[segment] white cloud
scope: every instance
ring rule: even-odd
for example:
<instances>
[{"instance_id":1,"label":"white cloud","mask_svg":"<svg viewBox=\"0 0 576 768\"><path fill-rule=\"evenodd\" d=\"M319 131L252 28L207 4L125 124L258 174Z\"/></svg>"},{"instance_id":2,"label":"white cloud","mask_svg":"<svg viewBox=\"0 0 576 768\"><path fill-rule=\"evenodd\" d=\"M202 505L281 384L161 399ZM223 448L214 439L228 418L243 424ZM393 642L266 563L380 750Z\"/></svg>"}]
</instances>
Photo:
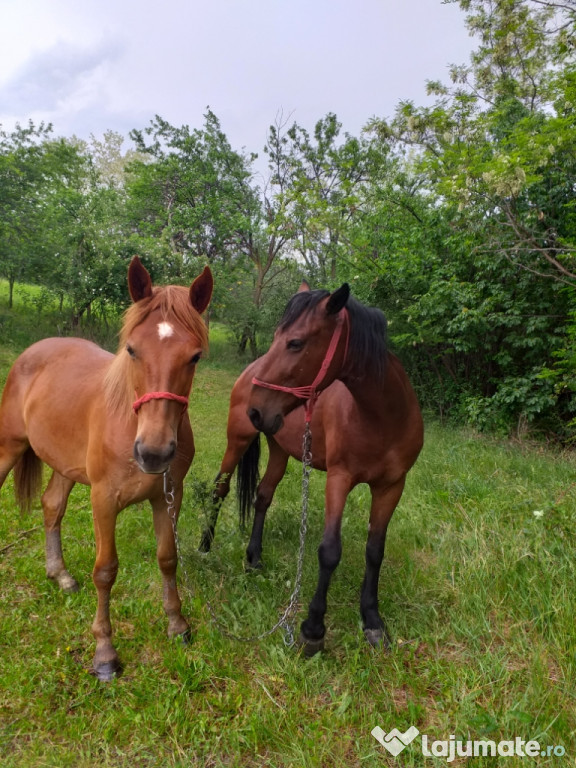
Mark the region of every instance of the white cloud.
<instances>
[{"instance_id":1,"label":"white cloud","mask_svg":"<svg viewBox=\"0 0 576 768\"><path fill-rule=\"evenodd\" d=\"M260 151L277 113L281 111L309 129L329 111L336 112L346 131L356 134L373 115L389 116L400 99L424 100L426 79L446 79L448 63L466 61L471 47L459 8L433 0L245 0L165 0L162 4L146 0L24 0L3 0L0 9L0 123L43 119L53 122L57 134L84 136L111 128L126 135L131 128L145 127L156 113L175 125L200 126L207 105L215 112L234 147Z\"/></svg>"},{"instance_id":2,"label":"white cloud","mask_svg":"<svg viewBox=\"0 0 576 768\"><path fill-rule=\"evenodd\" d=\"M84 107L92 103L97 103L102 96L102 87L105 69L110 68L119 52L108 44L98 48L86 49L75 47L67 43L57 45L33 55L14 73L12 78L0 90L0 110L7 110L17 114L42 111L52 113L60 108L66 111Z\"/></svg>"}]
</instances>

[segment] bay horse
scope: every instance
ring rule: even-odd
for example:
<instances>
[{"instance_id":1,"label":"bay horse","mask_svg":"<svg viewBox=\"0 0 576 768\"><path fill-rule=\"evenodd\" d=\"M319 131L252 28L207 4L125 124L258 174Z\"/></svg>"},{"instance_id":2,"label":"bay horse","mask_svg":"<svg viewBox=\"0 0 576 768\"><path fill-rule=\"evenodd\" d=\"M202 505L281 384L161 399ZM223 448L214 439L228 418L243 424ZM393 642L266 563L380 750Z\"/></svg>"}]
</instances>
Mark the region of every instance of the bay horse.
<instances>
[{"instance_id":1,"label":"bay horse","mask_svg":"<svg viewBox=\"0 0 576 768\"><path fill-rule=\"evenodd\" d=\"M301 625L300 643L308 656L324 648L327 596L331 577L341 558L341 522L347 496L357 484L368 483L371 493L369 528L365 557L365 572L360 597L360 609L366 640L374 647L389 647L391 641L378 609L378 586L388 524L402 494L407 474L419 455L423 442L423 422L416 395L398 358L387 349L385 316L379 309L367 307L351 297L347 283L334 292L309 290L305 282L287 305L268 352L249 366L238 379L231 393L227 432L227 447L216 479L211 517L200 544L200 550L209 551L220 505L229 491L232 474L238 465L238 487L242 519L254 501L254 520L247 552L248 565L259 568L265 516L276 489L285 472L289 455L302 461L302 441L306 420L310 420L312 439L312 466L326 472L324 535L318 551L319 580L306 620ZM258 484L259 431L266 435L270 457L262 481Z\"/></svg>"},{"instance_id":2,"label":"bay horse","mask_svg":"<svg viewBox=\"0 0 576 768\"><path fill-rule=\"evenodd\" d=\"M49 338L32 345L19 356L9 372L0 407L0 488L12 468L18 504L26 510L41 489L42 461L54 470L42 498L45 532L46 574L66 592L78 591L78 584L67 570L63 560L60 527L74 483L89 485L97 550L92 578L97 592L97 609L92 628L96 643L92 672L104 682L120 674L122 667L113 643L109 609L110 593L119 569L114 535L117 516L128 505L148 499L151 503L157 546L157 557L163 581L163 605L168 618L168 635L188 637L189 626L182 614L176 583L177 556L172 521L167 513L163 474L170 470L174 487L174 517L178 515L182 499L183 481L194 455L194 441L187 407L196 365L208 343L207 329L201 316L209 304L213 286L212 274L207 266L188 288L177 286L156 287L138 257L133 257L128 270L128 288L133 302L125 314L116 356L87 340L71 338Z\"/></svg>"}]
</instances>

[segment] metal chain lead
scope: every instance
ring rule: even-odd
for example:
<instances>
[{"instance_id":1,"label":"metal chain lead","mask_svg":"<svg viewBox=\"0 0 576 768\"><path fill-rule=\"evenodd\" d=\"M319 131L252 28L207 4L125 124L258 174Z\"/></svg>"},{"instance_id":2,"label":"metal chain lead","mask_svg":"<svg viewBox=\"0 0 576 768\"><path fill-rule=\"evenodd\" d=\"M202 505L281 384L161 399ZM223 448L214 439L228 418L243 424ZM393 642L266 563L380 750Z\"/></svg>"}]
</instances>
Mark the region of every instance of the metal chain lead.
<instances>
[{"instance_id":1,"label":"metal chain lead","mask_svg":"<svg viewBox=\"0 0 576 768\"><path fill-rule=\"evenodd\" d=\"M170 471L170 467L163 473L163 488L168 517L170 518L172 524L173 532L177 554L178 562L181 566L183 571L185 584L189 584L189 580L184 560L181 556L181 549L178 534L177 525L178 519L175 507L175 500L174 483Z\"/></svg>"},{"instance_id":2,"label":"metal chain lead","mask_svg":"<svg viewBox=\"0 0 576 768\"><path fill-rule=\"evenodd\" d=\"M302 581L308 518L309 485L312 468L311 437L310 422L306 421L302 447L302 508L299 533L299 547L294 588L287 605L279 620L269 629L257 635L247 636L239 636L229 631L216 614L210 602L206 599L206 604L212 619L224 636L239 642L256 642L272 634L281 627L284 632L284 643L290 647L294 644L294 620L297 610ZM172 522L178 558L183 568L185 583L190 584L182 556L177 531L177 520L174 507L175 502L173 481L168 469L164 474L164 491L168 514Z\"/></svg>"}]
</instances>

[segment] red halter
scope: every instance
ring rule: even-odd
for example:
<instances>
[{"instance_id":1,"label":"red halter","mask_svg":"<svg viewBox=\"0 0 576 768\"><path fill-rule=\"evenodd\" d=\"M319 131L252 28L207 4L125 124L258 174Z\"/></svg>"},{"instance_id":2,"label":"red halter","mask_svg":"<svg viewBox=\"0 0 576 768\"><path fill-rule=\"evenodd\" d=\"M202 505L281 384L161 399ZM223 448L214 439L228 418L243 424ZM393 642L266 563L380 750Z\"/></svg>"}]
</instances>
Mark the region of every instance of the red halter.
<instances>
[{"instance_id":1,"label":"red halter","mask_svg":"<svg viewBox=\"0 0 576 768\"><path fill-rule=\"evenodd\" d=\"M342 332L345 319L348 333L346 341L346 346L344 356L344 360L346 360L348 350L349 328L349 321L348 312L345 307L339 314L338 321L334 331L324 359L317 375L311 385L298 387L289 387L265 382L253 376L252 384L265 388L291 394L299 398L307 401L306 405L305 418L308 423L311 420L313 408L320 393L318 389L325 377L335 354Z\"/></svg>"},{"instance_id":2,"label":"red halter","mask_svg":"<svg viewBox=\"0 0 576 768\"><path fill-rule=\"evenodd\" d=\"M180 403L187 408L189 400L185 397L168 392L151 392L144 395L135 401L132 406L134 413L137 414L141 406L151 400L158 399L174 400Z\"/></svg>"}]
</instances>

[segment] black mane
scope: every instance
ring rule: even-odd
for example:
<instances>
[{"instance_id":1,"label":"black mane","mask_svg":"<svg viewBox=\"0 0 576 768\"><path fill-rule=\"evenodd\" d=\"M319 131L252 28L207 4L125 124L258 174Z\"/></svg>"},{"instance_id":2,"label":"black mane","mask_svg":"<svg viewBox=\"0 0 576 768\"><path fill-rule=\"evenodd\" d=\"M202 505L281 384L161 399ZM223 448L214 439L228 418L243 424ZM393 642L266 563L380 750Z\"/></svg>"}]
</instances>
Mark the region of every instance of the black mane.
<instances>
[{"instance_id":1,"label":"black mane","mask_svg":"<svg viewBox=\"0 0 576 768\"><path fill-rule=\"evenodd\" d=\"M346 304L349 314L350 328L347 357L342 376L358 378L369 377L382 382L386 371L387 351L387 321L382 311L373 307L367 307L351 296ZM302 314L314 311L320 302L331 294L327 290L299 291L290 300L279 323L279 329L284 330L290 327Z\"/></svg>"}]
</instances>

